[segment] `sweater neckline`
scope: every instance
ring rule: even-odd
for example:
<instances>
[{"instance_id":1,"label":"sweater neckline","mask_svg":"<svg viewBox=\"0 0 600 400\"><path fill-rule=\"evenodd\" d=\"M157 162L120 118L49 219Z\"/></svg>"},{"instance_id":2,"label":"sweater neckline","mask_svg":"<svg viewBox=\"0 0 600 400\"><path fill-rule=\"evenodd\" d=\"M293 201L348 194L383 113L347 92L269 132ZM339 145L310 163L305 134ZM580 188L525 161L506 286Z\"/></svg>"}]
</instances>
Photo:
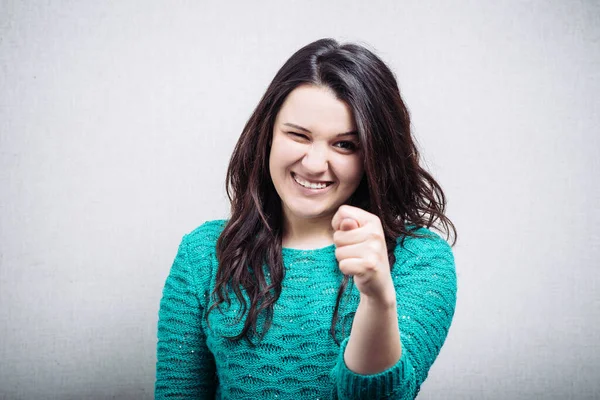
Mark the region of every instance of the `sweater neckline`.
<instances>
[{"instance_id":1,"label":"sweater neckline","mask_svg":"<svg viewBox=\"0 0 600 400\"><path fill-rule=\"evenodd\" d=\"M296 256L317 255L333 253L335 250L335 244L331 244L324 247L313 249L298 249L286 247L282 247L282 254L289 256Z\"/></svg>"}]
</instances>

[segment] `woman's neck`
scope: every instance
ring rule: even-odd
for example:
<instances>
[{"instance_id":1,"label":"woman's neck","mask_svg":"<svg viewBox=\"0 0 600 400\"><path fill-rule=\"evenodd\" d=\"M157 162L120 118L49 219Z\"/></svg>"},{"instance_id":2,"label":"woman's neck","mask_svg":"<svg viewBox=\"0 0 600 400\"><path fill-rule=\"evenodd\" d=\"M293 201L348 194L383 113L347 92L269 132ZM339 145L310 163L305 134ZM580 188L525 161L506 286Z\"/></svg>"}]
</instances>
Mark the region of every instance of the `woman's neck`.
<instances>
[{"instance_id":1,"label":"woman's neck","mask_svg":"<svg viewBox=\"0 0 600 400\"><path fill-rule=\"evenodd\" d=\"M284 218L284 225L282 241L282 247L302 249L312 249L324 247L333 243L333 229L331 225L331 220L332 216L325 216L325 217L313 219L289 218Z\"/></svg>"}]
</instances>

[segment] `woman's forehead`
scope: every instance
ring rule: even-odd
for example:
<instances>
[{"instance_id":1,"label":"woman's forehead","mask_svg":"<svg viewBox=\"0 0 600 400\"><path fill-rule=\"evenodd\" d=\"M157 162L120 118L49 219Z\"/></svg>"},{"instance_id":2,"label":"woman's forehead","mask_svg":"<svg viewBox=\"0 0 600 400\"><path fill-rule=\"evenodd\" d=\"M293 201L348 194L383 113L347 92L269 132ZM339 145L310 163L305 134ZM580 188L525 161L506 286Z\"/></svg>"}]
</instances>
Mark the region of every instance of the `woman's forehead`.
<instances>
[{"instance_id":1,"label":"woman's forehead","mask_svg":"<svg viewBox=\"0 0 600 400\"><path fill-rule=\"evenodd\" d=\"M286 124L290 124L304 128L309 133L337 134L350 132L355 130L355 124L351 109L348 104L336 98L334 93L330 89L312 85L310 86L301 86L293 90L286 98L277 116L277 123L281 125Z\"/></svg>"}]
</instances>

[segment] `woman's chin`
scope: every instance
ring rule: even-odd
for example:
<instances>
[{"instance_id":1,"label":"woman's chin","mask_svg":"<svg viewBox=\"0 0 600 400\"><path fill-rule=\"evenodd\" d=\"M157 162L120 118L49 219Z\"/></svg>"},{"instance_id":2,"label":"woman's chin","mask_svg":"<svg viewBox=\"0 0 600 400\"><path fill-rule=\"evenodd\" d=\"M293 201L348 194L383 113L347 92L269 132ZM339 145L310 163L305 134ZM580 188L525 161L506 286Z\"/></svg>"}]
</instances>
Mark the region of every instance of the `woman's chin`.
<instances>
[{"instance_id":1,"label":"woman's chin","mask_svg":"<svg viewBox=\"0 0 600 400\"><path fill-rule=\"evenodd\" d=\"M301 219L315 219L322 218L328 215L328 214L332 214L331 210L321 207L296 206L294 207L287 207L288 211L296 218Z\"/></svg>"}]
</instances>

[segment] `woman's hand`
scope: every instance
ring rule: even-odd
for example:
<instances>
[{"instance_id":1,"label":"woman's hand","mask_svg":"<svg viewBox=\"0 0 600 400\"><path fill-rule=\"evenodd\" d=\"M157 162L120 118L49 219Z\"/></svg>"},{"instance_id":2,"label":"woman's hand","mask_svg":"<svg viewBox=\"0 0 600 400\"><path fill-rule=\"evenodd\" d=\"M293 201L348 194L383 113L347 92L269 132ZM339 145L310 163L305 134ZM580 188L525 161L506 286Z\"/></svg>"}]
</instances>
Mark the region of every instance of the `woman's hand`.
<instances>
[{"instance_id":1,"label":"woman's hand","mask_svg":"<svg viewBox=\"0 0 600 400\"><path fill-rule=\"evenodd\" d=\"M379 217L354 206L342 205L332 218L332 224L334 231L333 239L336 246L335 254L338 261L340 270L343 274L353 276L355 285L363 297L388 305L396 305L396 294L391 275L384 232Z\"/></svg>"}]
</instances>

